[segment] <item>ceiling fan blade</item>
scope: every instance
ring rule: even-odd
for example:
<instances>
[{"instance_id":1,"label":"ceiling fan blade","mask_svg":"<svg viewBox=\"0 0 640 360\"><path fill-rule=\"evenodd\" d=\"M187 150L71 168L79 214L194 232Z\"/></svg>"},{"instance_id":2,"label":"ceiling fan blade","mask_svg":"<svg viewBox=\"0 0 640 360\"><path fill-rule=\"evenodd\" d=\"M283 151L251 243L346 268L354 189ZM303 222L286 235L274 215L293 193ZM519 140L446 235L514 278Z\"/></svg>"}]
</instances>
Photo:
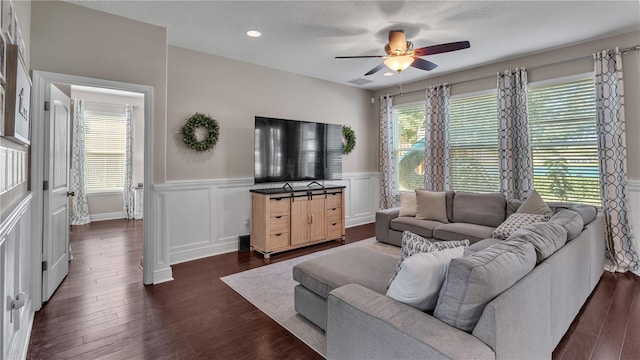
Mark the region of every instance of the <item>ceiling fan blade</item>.
<instances>
[{"instance_id":1,"label":"ceiling fan blade","mask_svg":"<svg viewBox=\"0 0 640 360\"><path fill-rule=\"evenodd\" d=\"M419 69L429 71L435 69L438 65L434 63L414 56L414 60L411 66Z\"/></svg>"},{"instance_id":2,"label":"ceiling fan blade","mask_svg":"<svg viewBox=\"0 0 640 360\"><path fill-rule=\"evenodd\" d=\"M387 66L383 63L381 63L372 69L363 76L366 76L371 75L381 70Z\"/></svg>"},{"instance_id":3,"label":"ceiling fan blade","mask_svg":"<svg viewBox=\"0 0 640 360\"><path fill-rule=\"evenodd\" d=\"M469 41L461 41L459 42L455 42L436 45L425 47L420 48L414 50L414 56L421 56L438 54L448 52L455 51L463 49L470 48L470 44Z\"/></svg>"},{"instance_id":4,"label":"ceiling fan blade","mask_svg":"<svg viewBox=\"0 0 640 360\"><path fill-rule=\"evenodd\" d=\"M342 59L359 58L383 58L387 56L381 55L371 55L369 56L336 56L335 59Z\"/></svg>"}]
</instances>

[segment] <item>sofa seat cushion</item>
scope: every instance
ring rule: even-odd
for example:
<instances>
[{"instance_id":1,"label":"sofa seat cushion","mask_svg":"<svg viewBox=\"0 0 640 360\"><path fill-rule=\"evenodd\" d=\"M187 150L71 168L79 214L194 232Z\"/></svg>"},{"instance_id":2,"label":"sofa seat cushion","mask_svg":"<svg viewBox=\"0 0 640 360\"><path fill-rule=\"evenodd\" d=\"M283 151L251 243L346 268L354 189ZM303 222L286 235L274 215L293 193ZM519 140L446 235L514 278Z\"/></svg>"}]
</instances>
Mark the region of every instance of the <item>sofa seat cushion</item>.
<instances>
[{"instance_id":1,"label":"sofa seat cushion","mask_svg":"<svg viewBox=\"0 0 640 360\"><path fill-rule=\"evenodd\" d=\"M478 193L464 192L460 191L455 193L453 204L453 222L457 222L475 224L496 227L500 225L506 218L506 197L501 193Z\"/></svg>"},{"instance_id":2,"label":"sofa seat cushion","mask_svg":"<svg viewBox=\"0 0 640 360\"><path fill-rule=\"evenodd\" d=\"M382 294L386 293L388 283L395 270L398 261L398 257L373 250L362 246L352 248L307 260L293 267L293 279L313 292L326 299L330 291L341 286L352 283L356 283Z\"/></svg>"},{"instance_id":3,"label":"sofa seat cushion","mask_svg":"<svg viewBox=\"0 0 640 360\"><path fill-rule=\"evenodd\" d=\"M476 242L480 240L492 237L492 233L496 228L488 226L466 223L451 223L447 224L441 224L433 230L433 238L447 241L468 239L472 243Z\"/></svg>"},{"instance_id":4,"label":"sofa seat cushion","mask_svg":"<svg viewBox=\"0 0 640 360\"><path fill-rule=\"evenodd\" d=\"M390 228L394 230L402 232L407 231L421 236L427 238L433 238L433 229L443 224L444 223L436 221L430 220L425 220L417 219L414 217L399 217L392 220L390 224Z\"/></svg>"}]
</instances>

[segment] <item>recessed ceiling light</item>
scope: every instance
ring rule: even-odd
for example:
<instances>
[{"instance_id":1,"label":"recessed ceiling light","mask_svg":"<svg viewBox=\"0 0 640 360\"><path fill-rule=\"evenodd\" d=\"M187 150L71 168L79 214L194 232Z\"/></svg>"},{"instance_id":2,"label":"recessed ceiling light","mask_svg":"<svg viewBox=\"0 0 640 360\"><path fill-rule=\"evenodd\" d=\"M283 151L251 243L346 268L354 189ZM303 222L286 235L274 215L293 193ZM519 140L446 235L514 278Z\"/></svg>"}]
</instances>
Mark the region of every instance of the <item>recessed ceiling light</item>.
<instances>
[{"instance_id":1,"label":"recessed ceiling light","mask_svg":"<svg viewBox=\"0 0 640 360\"><path fill-rule=\"evenodd\" d=\"M262 33L256 30L248 30L246 34L250 37L260 37Z\"/></svg>"},{"instance_id":2,"label":"recessed ceiling light","mask_svg":"<svg viewBox=\"0 0 640 360\"><path fill-rule=\"evenodd\" d=\"M382 75L389 77L387 76L391 76L395 75L391 72L387 72Z\"/></svg>"}]
</instances>

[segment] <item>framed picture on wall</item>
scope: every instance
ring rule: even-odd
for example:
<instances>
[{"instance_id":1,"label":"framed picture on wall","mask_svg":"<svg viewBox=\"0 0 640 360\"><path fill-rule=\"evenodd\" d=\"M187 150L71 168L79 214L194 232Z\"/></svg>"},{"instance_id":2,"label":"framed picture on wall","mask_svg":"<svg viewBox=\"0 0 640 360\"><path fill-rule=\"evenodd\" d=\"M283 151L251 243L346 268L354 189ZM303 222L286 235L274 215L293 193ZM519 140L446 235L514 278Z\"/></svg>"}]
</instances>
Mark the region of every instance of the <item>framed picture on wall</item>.
<instances>
[{"instance_id":1,"label":"framed picture on wall","mask_svg":"<svg viewBox=\"0 0 640 360\"><path fill-rule=\"evenodd\" d=\"M10 35L12 44L18 45L17 41L18 41L19 24L16 12L13 9L12 14L12 25L11 27L12 31Z\"/></svg>"},{"instance_id":2,"label":"framed picture on wall","mask_svg":"<svg viewBox=\"0 0 640 360\"><path fill-rule=\"evenodd\" d=\"M13 21L14 17L14 11L12 2L9 0L3 0L2 19L2 28L6 35L6 41L9 43L13 43L14 33L14 26L15 26Z\"/></svg>"},{"instance_id":3,"label":"framed picture on wall","mask_svg":"<svg viewBox=\"0 0 640 360\"><path fill-rule=\"evenodd\" d=\"M0 85L0 135L4 135L5 120L4 122L5 114L5 94L4 85Z\"/></svg>"},{"instance_id":4,"label":"framed picture on wall","mask_svg":"<svg viewBox=\"0 0 640 360\"><path fill-rule=\"evenodd\" d=\"M6 45L6 71L7 71L5 91L5 117L4 136L12 139L26 145L30 144L29 136L30 130L30 107L31 81L28 75L26 67L22 58L18 52L18 47L15 45Z\"/></svg>"},{"instance_id":5,"label":"framed picture on wall","mask_svg":"<svg viewBox=\"0 0 640 360\"><path fill-rule=\"evenodd\" d=\"M4 34L5 33L0 32L0 84L5 84L6 80L6 38Z\"/></svg>"}]
</instances>

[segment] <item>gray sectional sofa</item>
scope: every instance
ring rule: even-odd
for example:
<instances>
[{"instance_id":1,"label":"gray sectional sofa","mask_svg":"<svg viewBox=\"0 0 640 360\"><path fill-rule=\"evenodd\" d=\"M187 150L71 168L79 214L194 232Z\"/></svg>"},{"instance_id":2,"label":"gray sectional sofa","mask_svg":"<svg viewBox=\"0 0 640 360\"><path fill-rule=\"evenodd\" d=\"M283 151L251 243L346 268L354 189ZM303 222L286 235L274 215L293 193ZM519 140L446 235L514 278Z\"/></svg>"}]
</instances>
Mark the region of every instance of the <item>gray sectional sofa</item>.
<instances>
[{"instance_id":1,"label":"gray sectional sofa","mask_svg":"<svg viewBox=\"0 0 640 360\"><path fill-rule=\"evenodd\" d=\"M295 306L297 312L326 331L328 359L414 359L418 358L441 359L536 359L549 358L603 273L605 251L602 218L592 206L557 203L549 204L555 213L568 208L580 217L579 228L567 227L565 239L549 239L548 243L559 247L541 258L538 246L532 256L532 246L521 239L502 240L490 238L491 233L500 223L490 226L485 220L493 216L486 211L475 214L468 202L489 203L484 194L475 200L473 193L464 193L456 203L457 192L447 196L447 215L451 222L437 224L428 220L414 221L407 219L396 220L399 209L382 210L376 216L376 235L379 241L400 246L403 231L408 229L425 237L444 240L469 239L474 243L466 249L464 258L455 259L472 272L482 268L481 276L488 279L507 277L520 265L518 259L527 259L533 269L525 269L526 276L519 277L482 307L468 329L440 314L447 312L465 311L464 306L455 309L456 292L441 290L436 312L424 312L385 296L388 284L396 269L399 258L367 247L358 247L309 260L294 267L293 276L299 284L295 289ZM506 256L513 258L517 258L513 266L495 265L494 259L477 268L474 262ZM519 202L508 202L502 197L502 221L518 209ZM454 221L479 219L482 224ZM497 195L493 194L494 200L499 203ZM511 236L527 237L518 233Z\"/></svg>"}]
</instances>

